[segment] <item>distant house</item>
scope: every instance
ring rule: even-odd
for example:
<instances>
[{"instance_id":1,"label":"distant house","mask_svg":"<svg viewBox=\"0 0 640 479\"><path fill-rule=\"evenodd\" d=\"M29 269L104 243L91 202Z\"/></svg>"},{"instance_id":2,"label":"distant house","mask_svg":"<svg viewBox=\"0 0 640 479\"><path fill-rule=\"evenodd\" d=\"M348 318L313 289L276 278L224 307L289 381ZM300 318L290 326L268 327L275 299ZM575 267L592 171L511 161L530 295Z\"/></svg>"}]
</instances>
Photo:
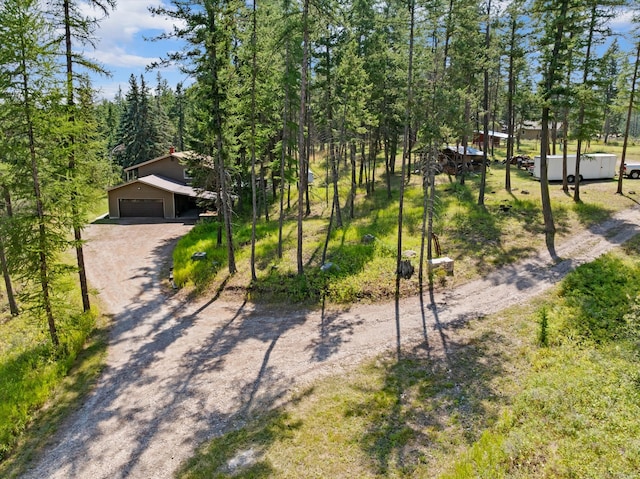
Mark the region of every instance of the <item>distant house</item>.
<instances>
[{"instance_id":1,"label":"distant house","mask_svg":"<svg viewBox=\"0 0 640 479\"><path fill-rule=\"evenodd\" d=\"M499 146L501 141L508 139L509 135L505 133L492 131L488 130L489 146ZM481 150L484 144L484 131L474 131L473 144L476 144Z\"/></svg>"},{"instance_id":2,"label":"distant house","mask_svg":"<svg viewBox=\"0 0 640 479\"><path fill-rule=\"evenodd\" d=\"M541 122L524 122L520 129L518 133L521 140L540 140L541 136L542 128ZM557 137L561 136L562 132L562 126L560 125L555 129L555 133ZM553 125L549 122L549 134L553 137Z\"/></svg>"},{"instance_id":3,"label":"distant house","mask_svg":"<svg viewBox=\"0 0 640 479\"><path fill-rule=\"evenodd\" d=\"M190 152L175 152L172 148L168 154L129 167L124 170L126 182L108 189L109 214L110 218L138 217L153 217L171 219L188 214L193 214L197 213L198 206L195 200L200 199L215 200L215 193L195 189L190 185L191 179L185 160L195 154Z\"/></svg>"}]
</instances>

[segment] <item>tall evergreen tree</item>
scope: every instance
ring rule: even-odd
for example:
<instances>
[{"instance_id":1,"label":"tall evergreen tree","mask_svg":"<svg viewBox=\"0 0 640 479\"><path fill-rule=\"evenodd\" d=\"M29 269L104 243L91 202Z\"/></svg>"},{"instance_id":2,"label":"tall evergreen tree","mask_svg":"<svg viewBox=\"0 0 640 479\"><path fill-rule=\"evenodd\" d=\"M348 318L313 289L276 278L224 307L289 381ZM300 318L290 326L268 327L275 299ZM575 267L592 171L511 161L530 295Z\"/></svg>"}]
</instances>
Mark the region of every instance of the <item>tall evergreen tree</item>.
<instances>
[{"instance_id":1,"label":"tall evergreen tree","mask_svg":"<svg viewBox=\"0 0 640 479\"><path fill-rule=\"evenodd\" d=\"M235 139L229 133L236 133L230 125L230 83L236 66L230 63L230 59L235 57L232 47L234 42L236 25L236 14L242 10L240 3L233 0L225 1L203 0L195 2L188 0L172 0L171 7L160 7L150 9L154 14L163 15L180 21L180 26L175 29L172 35L185 40L187 44L183 50L169 55L165 62L179 62L183 70L195 75L197 83L194 89L200 123L199 138L193 142L200 158L213 157L213 172L210 163L205 162L193 167L205 171L201 176L211 179L214 173L218 199L218 210L222 219L226 238L228 270L230 274L236 273L235 253L233 241L232 212L232 198L230 180L230 161Z\"/></svg>"},{"instance_id":2,"label":"tall evergreen tree","mask_svg":"<svg viewBox=\"0 0 640 479\"><path fill-rule=\"evenodd\" d=\"M619 92L618 88L621 71L620 65L622 56L617 37L601 58L599 70L596 74L598 77L597 81L602 90L602 98L604 119L602 123L602 135L604 143L607 144L609 139L612 134L620 133L623 116L620 111L616 108L616 102Z\"/></svg>"},{"instance_id":3,"label":"tall evergreen tree","mask_svg":"<svg viewBox=\"0 0 640 479\"><path fill-rule=\"evenodd\" d=\"M68 164L69 178L72 183L70 203L74 241L83 308L85 312L90 310L89 290L86 276L82 234L82 228L87 221L79 206L83 204L77 184L77 161L78 149L88 145L76 141L76 131L86 131L87 125L79 124L76 111L76 67L80 66L93 72L103 73L102 68L73 49L74 41L84 46L92 41L92 32L98 21L86 17L81 14L78 7L78 2L70 0L53 1L53 18L61 18L60 22L64 31L64 43L66 95L68 121L70 125L70 131L66 138L68 149ZM110 8L115 7L115 0L91 0L89 4L100 9L106 15Z\"/></svg>"},{"instance_id":4,"label":"tall evergreen tree","mask_svg":"<svg viewBox=\"0 0 640 479\"><path fill-rule=\"evenodd\" d=\"M118 137L118 145L114 150L117 161L124 168L143 162L168 152L172 140L171 133L164 131L162 124L166 125L168 121L165 112L159 112L155 102L151 102L149 89L142 74L139 85L136 76L131 75L129 81L129 89L125 96L126 107L120 119Z\"/></svg>"},{"instance_id":5,"label":"tall evergreen tree","mask_svg":"<svg viewBox=\"0 0 640 479\"><path fill-rule=\"evenodd\" d=\"M541 88L542 110L541 120L542 124L540 151L540 173L541 196L545 230L545 236L547 247L552 257L556 257L555 248L555 234L556 230L553 217L547 172L547 157L549 149L549 126L552 101L562 80L563 69L566 64L569 51L567 30L575 26L575 0L537 0L534 6L535 11L539 13L538 24L540 28L539 46L542 52L541 64L542 76Z\"/></svg>"},{"instance_id":6,"label":"tall evergreen tree","mask_svg":"<svg viewBox=\"0 0 640 479\"><path fill-rule=\"evenodd\" d=\"M600 0L587 0L584 7L588 8L586 19L586 37L584 41L584 55L582 73L582 81L578 88L579 109L575 126L577 141L576 154L575 177L574 201L580 202L580 186L581 178L580 171L581 157L583 150L583 142L587 141L596 133L600 131L601 121L602 116L600 112L602 108L596 92L597 88L593 75L595 71L595 47L602 42L604 36L608 34L609 30L605 24L614 16L614 5L619 4L619 0L608 0L604 2Z\"/></svg>"},{"instance_id":7,"label":"tall evergreen tree","mask_svg":"<svg viewBox=\"0 0 640 479\"><path fill-rule=\"evenodd\" d=\"M511 160L514 156L514 147L516 131L516 113L514 101L516 96L517 78L520 69L518 68L522 63L522 59L524 56L524 50L521 45L523 40L522 35L519 30L522 27L521 12L523 1L515 1L507 8L508 38L508 69L507 113L506 117L507 129L507 161L505 171L505 189L511 192L511 179L510 172Z\"/></svg>"},{"instance_id":8,"label":"tall evergreen tree","mask_svg":"<svg viewBox=\"0 0 640 479\"><path fill-rule=\"evenodd\" d=\"M632 115L635 105L635 100L636 84L638 77L638 73L640 65L640 40L638 40L636 44L636 53L631 82L628 106L622 153L619 174L617 189L616 193L621 194L623 193L622 189L623 175L627 149Z\"/></svg>"},{"instance_id":9,"label":"tall evergreen tree","mask_svg":"<svg viewBox=\"0 0 640 479\"><path fill-rule=\"evenodd\" d=\"M298 120L298 166L299 170L298 193L297 241L297 271L300 276L304 275L303 252L303 237L304 195L307 190L308 158L308 152L306 146L305 128L307 124L307 95L310 42L309 23L309 14L310 0L303 0L302 11L302 29L303 33L302 44L303 49L300 78L300 106Z\"/></svg>"},{"instance_id":10,"label":"tall evergreen tree","mask_svg":"<svg viewBox=\"0 0 640 479\"><path fill-rule=\"evenodd\" d=\"M489 140L490 95L489 82L489 67L491 43L491 0L487 0L486 7L485 44L483 73L483 157L478 202L479 205L484 205L484 200L486 181L486 173L488 160Z\"/></svg>"},{"instance_id":11,"label":"tall evergreen tree","mask_svg":"<svg viewBox=\"0 0 640 479\"><path fill-rule=\"evenodd\" d=\"M257 57L257 11L256 0L252 0L251 43L251 133L251 140L250 144L251 154L251 176L252 198L252 223L251 246L251 258L250 263L252 280L257 281L255 265L256 229L257 223L257 204L256 171L256 122L257 124L256 97Z\"/></svg>"},{"instance_id":12,"label":"tall evergreen tree","mask_svg":"<svg viewBox=\"0 0 640 479\"><path fill-rule=\"evenodd\" d=\"M398 219L396 281L396 300L398 299L400 287L400 279L403 273L401 269L402 257L403 231L403 227L405 180L405 172L408 168L408 163L410 163L411 147L411 117L413 106L413 65L415 17L415 0L409 0L408 6L409 14L409 42L408 57L407 80L407 98L406 103L404 132L402 165L398 212Z\"/></svg>"},{"instance_id":13,"label":"tall evergreen tree","mask_svg":"<svg viewBox=\"0 0 640 479\"><path fill-rule=\"evenodd\" d=\"M185 135L186 99L182 81L176 85L175 100L169 114L169 116L173 121L176 127L173 142L178 151L185 151Z\"/></svg>"},{"instance_id":14,"label":"tall evergreen tree","mask_svg":"<svg viewBox=\"0 0 640 479\"><path fill-rule=\"evenodd\" d=\"M14 160L17 171L23 176L15 185L20 188L21 199L24 204L18 227L10 233L20 238L20 244L13 248L10 254L21 259L18 263L21 279L28 284L38 283L38 288L28 302L35 305L34 312L45 317L52 343L56 348L60 343L53 305L53 282L59 269L56 262L57 256L67 245L66 235L65 212L56 211L59 190L63 166L54 162L58 156L53 140L55 126L61 119L60 103L61 97L56 85L55 62L57 46L51 29L44 19L38 0L5 0L0 11L0 51L2 84L6 86L0 93L4 111L5 129L11 132L5 150ZM30 181L28 187L30 193L25 189L27 176Z\"/></svg>"}]
</instances>

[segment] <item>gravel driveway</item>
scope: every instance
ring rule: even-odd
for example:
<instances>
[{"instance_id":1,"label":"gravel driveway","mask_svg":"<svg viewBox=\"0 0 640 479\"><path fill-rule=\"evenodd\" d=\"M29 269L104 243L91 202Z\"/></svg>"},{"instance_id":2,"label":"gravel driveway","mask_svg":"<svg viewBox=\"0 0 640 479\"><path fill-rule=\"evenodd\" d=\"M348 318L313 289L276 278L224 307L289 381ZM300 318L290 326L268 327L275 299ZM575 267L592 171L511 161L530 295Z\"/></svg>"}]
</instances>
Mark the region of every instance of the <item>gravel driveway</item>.
<instances>
[{"instance_id":1,"label":"gravel driveway","mask_svg":"<svg viewBox=\"0 0 640 479\"><path fill-rule=\"evenodd\" d=\"M171 478L183 460L190 458L198 444L240 424L253 408L277 406L294 389L326 374L335 374L385 350L410 347L422 343L445 349L454 331L446 326L495 312L545 291L576 266L591 260L640 232L640 209L636 208L620 213L615 218L558 246L558 255L565 260L553 265L547 253L501 270L445 294L404 300L399 304L356 306L342 312L310 311L276 311L247 304L232 304L205 298L193 305L163 296L159 286L160 272L165 271L174 242L191 228L182 223L142 224L92 224L84 235L91 239L86 249L89 278L113 318L107 365L98 383L83 405L63 423L51 446L24 476L30 478Z\"/></svg>"}]
</instances>

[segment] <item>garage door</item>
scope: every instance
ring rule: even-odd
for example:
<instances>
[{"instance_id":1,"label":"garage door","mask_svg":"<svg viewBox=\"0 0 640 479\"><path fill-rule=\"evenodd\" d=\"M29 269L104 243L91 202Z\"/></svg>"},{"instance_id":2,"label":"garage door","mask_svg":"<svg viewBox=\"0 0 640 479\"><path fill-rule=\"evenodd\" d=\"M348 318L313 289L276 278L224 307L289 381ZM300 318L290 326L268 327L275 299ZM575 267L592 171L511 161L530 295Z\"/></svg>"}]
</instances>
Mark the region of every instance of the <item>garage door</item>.
<instances>
[{"instance_id":1,"label":"garage door","mask_svg":"<svg viewBox=\"0 0 640 479\"><path fill-rule=\"evenodd\" d=\"M164 217L163 199L119 199L120 217Z\"/></svg>"}]
</instances>

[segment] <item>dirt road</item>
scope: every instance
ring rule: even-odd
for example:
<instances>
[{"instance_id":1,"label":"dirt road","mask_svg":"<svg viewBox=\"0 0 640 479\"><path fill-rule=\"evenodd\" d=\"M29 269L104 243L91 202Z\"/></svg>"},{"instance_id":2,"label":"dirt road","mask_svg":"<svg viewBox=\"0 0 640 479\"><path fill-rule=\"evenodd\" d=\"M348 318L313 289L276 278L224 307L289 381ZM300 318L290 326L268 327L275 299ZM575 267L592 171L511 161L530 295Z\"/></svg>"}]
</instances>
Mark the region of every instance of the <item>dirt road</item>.
<instances>
[{"instance_id":1,"label":"dirt road","mask_svg":"<svg viewBox=\"0 0 640 479\"><path fill-rule=\"evenodd\" d=\"M558 255L564 260L554 265L547 252L444 294L404 300L399 304L356 306L342 312L308 311L277 311L246 304L233 304L207 299L188 305L162 295L159 283L175 240L191 228L182 224L91 225L86 234L91 240L86 249L89 279L114 317L106 369L96 387L79 410L67 419L50 447L25 476L31 478L171 478L181 462L190 457L199 443L241 424L247 413L258 407L270 407L280 404L294 388L325 375L335 374L387 349L412 347L428 338L430 347L447 347L452 325L495 312L545 291L577 265L590 261L640 232L640 208L619 213L615 218L558 246Z\"/></svg>"}]
</instances>

